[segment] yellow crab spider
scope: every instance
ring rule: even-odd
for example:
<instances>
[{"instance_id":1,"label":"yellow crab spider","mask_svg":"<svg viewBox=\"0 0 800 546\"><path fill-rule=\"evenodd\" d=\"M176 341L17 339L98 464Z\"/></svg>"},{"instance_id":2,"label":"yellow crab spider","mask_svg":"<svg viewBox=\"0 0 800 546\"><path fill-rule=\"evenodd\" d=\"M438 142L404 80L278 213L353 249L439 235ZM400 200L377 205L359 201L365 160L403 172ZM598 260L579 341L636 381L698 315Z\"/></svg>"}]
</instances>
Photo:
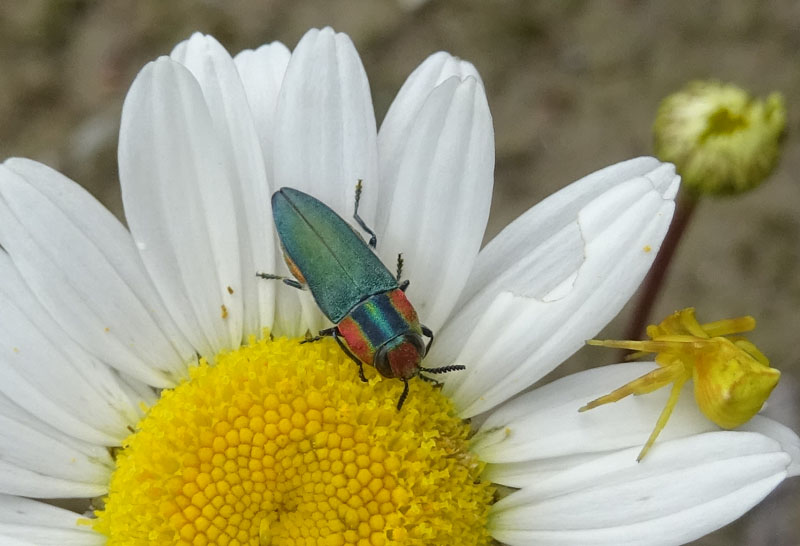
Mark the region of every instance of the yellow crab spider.
<instances>
[{"instance_id":1,"label":"yellow crab spider","mask_svg":"<svg viewBox=\"0 0 800 546\"><path fill-rule=\"evenodd\" d=\"M769 360L751 343L741 336L727 337L755 329L755 320L748 316L702 324L696 320L694 308L686 308L672 314L659 324L647 326L647 334L650 340L638 341L612 340L588 340L589 345L628 349L638 351L628 356L628 361L655 352L655 360L659 367L611 392L588 403L578 410L583 412L608 403L615 402L631 394L638 395L650 393L672 383L672 388L668 400L657 421L653 430L638 456L637 461L642 460L666 424L677 402L683 386L689 379L693 379L696 403L707 418L722 428L731 429L739 426L751 419L761 408L780 378L780 371L769 366Z\"/></svg>"}]
</instances>

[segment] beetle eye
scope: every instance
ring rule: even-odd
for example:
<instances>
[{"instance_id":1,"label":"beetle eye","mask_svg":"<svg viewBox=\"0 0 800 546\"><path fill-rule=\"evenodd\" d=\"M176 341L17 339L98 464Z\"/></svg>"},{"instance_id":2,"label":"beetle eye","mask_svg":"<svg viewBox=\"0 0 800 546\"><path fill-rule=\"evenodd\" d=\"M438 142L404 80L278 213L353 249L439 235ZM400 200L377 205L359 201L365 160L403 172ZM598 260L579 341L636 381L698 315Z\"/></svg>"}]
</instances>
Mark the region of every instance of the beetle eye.
<instances>
[{"instance_id":1,"label":"beetle eye","mask_svg":"<svg viewBox=\"0 0 800 546\"><path fill-rule=\"evenodd\" d=\"M375 355L373 364L380 374L385 377L390 378L394 377L388 355L389 349L387 345L380 347Z\"/></svg>"},{"instance_id":2,"label":"beetle eye","mask_svg":"<svg viewBox=\"0 0 800 546\"><path fill-rule=\"evenodd\" d=\"M421 361L425 357L426 353L426 347L424 341L420 335L414 333L412 334L406 334L404 337L404 341L412 343L416 348L418 353Z\"/></svg>"}]
</instances>

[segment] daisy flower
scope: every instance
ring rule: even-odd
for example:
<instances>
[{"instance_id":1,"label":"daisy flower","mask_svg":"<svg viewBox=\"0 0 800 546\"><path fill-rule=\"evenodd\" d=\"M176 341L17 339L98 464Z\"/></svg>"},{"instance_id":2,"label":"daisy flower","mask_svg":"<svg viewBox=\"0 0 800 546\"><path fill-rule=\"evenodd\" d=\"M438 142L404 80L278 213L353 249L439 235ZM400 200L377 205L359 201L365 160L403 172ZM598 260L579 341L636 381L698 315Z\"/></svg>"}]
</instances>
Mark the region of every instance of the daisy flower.
<instances>
[{"instance_id":1,"label":"daisy flower","mask_svg":"<svg viewBox=\"0 0 800 546\"><path fill-rule=\"evenodd\" d=\"M4 545L485 544L679 544L706 534L743 514L799 468L800 442L792 430L759 416L737 431L719 431L684 397L645 461L635 460L665 400L659 392L578 414L578 408L655 365L651 363L618 365L581 372L520 395L596 334L620 309L646 274L670 221L679 180L672 166L647 157L619 163L583 178L530 209L481 250L491 194L494 156L492 120L480 78L473 65L444 53L433 54L404 83L378 132L365 71L349 37L326 29L308 31L292 53L278 42L231 57L214 38L197 34L140 71L123 105L118 167L129 231L76 184L41 163L11 158L0 167L0 322L0 537ZM357 180L365 181L360 214L378 235L378 254L390 265L402 251L410 301L437 337L425 366L465 365L466 370L449 374L443 389L415 379L402 411L395 407L403 385L365 366L369 383L359 381L357 368L331 339L300 345L303 334L328 326L309 295L256 277L256 271L286 273L271 217L269 195L283 185L302 189L349 219ZM85 499L82 515L41 499Z\"/></svg>"}]
</instances>

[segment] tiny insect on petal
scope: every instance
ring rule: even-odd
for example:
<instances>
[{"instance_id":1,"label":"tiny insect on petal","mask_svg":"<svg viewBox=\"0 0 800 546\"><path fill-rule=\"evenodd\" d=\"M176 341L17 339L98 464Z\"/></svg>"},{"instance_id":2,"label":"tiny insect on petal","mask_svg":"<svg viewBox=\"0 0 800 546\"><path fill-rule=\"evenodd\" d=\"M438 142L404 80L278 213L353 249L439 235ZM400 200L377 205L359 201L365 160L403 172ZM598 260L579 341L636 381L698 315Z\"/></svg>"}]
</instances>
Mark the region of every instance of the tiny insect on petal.
<instances>
[{"instance_id":1,"label":"tiny insect on petal","mask_svg":"<svg viewBox=\"0 0 800 546\"><path fill-rule=\"evenodd\" d=\"M587 344L635 351L628 359L638 358L651 353L656 353L655 361L660 367L581 407L580 413L608 403L615 402L631 394L646 394L672 384L670 396L650 436L638 456L638 461L644 457L666 424L678 400L683 386L689 379L693 379L695 399L699 407L709 420L726 429L738 427L752 418L759 411L780 379L780 371L770 367L768 359L750 342L740 337L726 337L752 330L755 326L755 320L748 316L702 324L696 320L693 307L672 314L659 324L647 326L647 334L652 339L641 341L611 340L589 340Z\"/></svg>"}]
</instances>

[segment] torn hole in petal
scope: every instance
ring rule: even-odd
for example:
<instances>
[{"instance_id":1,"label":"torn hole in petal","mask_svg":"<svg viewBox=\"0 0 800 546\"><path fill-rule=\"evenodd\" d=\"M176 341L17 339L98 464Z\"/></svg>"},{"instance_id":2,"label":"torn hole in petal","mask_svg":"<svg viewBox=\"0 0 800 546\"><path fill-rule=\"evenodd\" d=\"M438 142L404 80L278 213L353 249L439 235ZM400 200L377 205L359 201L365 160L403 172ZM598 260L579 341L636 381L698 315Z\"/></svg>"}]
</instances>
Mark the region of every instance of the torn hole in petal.
<instances>
[{"instance_id":1,"label":"torn hole in petal","mask_svg":"<svg viewBox=\"0 0 800 546\"><path fill-rule=\"evenodd\" d=\"M552 290L544 296L543 301L546 302L553 302L565 297L571 292L575 284L578 275L578 271L575 271Z\"/></svg>"}]
</instances>

